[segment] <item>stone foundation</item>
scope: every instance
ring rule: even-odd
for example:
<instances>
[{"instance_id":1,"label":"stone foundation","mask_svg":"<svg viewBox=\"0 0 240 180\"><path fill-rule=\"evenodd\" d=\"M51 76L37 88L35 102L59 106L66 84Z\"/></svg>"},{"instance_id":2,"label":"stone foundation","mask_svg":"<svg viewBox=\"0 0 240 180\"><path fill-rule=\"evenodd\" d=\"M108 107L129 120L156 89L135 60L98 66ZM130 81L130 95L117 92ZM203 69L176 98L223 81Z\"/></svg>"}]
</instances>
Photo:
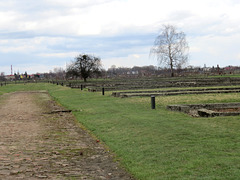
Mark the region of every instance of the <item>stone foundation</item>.
<instances>
[{"instance_id":1,"label":"stone foundation","mask_svg":"<svg viewBox=\"0 0 240 180\"><path fill-rule=\"evenodd\" d=\"M182 112L195 116L205 117L224 116L233 116L240 115L240 103L215 103L211 104L187 104L169 105L168 104L167 109L174 111L178 111Z\"/></svg>"}]
</instances>

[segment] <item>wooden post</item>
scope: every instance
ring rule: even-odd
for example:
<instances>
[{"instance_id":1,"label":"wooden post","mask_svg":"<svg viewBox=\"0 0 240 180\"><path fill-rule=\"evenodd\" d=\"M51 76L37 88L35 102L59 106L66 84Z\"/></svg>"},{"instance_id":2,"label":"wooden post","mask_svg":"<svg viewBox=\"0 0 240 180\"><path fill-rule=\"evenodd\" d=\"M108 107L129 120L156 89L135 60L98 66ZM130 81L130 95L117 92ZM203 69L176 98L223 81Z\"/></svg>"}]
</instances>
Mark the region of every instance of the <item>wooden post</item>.
<instances>
[{"instance_id":1,"label":"wooden post","mask_svg":"<svg viewBox=\"0 0 240 180\"><path fill-rule=\"evenodd\" d=\"M151 105L152 109L155 109L155 96L151 96Z\"/></svg>"},{"instance_id":2,"label":"wooden post","mask_svg":"<svg viewBox=\"0 0 240 180\"><path fill-rule=\"evenodd\" d=\"M102 95L106 94L104 92L104 86L102 89Z\"/></svg>"}]
</instances>

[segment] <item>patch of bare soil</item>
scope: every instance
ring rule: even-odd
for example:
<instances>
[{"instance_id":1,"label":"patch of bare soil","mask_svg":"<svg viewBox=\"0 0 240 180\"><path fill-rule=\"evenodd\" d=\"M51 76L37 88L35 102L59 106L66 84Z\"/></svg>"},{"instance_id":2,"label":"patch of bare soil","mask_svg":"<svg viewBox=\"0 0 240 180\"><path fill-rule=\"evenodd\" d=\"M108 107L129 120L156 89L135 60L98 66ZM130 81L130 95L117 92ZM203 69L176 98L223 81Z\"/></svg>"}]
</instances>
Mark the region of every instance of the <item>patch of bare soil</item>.
<instances>
[{"instance_id":1,"label":"patch of bare soil","mask_svg":"<svg viewBox=\"0 0 240 180\"><path fill-rule=\"evenodd\" d=\"M117 162L114 162L113 157L104 147L102 144L97 141L78 125L73 115L67 112L61 112L62 108L54 103L50 98L46 92L18 92L9 94L0 97L0 173L0 179L89 179L133 179L130 175L119 166Z\"/></svg>"}]
</instances>

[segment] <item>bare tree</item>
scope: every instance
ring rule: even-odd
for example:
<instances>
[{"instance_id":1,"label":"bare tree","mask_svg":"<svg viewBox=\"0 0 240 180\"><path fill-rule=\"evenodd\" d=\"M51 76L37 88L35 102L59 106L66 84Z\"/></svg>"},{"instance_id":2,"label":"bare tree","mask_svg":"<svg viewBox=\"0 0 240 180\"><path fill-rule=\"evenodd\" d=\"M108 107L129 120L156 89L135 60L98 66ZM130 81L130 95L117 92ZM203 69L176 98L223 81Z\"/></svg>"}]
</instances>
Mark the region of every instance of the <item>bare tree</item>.
<instances>
[{"instance_id":1,"label":"bare tree","mask_svg":"<svg viewBox=\"0 0 240 180\"><path fill-rule=\"evenodd\" d=\"M156 56L158 61L160 65L164 65L170 68L171 70L171 74L172 78L174 75L174 71L173 73L174 68L178 67L178 68L183 66L187 63L188 59L188 51L189 49L188 44L186 40L186 36L184 32L178 32L175 26L171 25L163 25L160 31L160 33L156 38L153 46L150 51L150 55L152 55Z\"/></svg>"},{"instance_id":2,"label":"bare tree","mask_svg":"<svg viewBox=\"0 0 240 180\"><path fill-rule=\"evenodd\" d=\"M3 72L1 72L0 77L0 81L4 81L5 79L5 73Z\"/></svg>"},{"instance_id":3,"label":"bare tree","mask_svg":"<svg viewBox=\"0 0 240 180\"><path fill-rule=\"evenodd\" d=\"M56 79L63 79L61 80L65 79L66 73L63 68L59 67L55 67L53 70L53 72L55 75Z\"/></svg>"},{"instance_id":4,"label":"bare tree","mask_svg":"<svg viewBox=\"0 0 240 180\"><path fill-rule=\"evenodd\" d=\"M86 82L87 78L93 76L94 74L96 75L100 75L102 66L101 63L101 59L92 55L85 54L81 54L74 58L76 60L69 65L68 64L67 73L68 78L70 76L81 77L85 80L83 81Z\"/></svg>"}]
</instances>

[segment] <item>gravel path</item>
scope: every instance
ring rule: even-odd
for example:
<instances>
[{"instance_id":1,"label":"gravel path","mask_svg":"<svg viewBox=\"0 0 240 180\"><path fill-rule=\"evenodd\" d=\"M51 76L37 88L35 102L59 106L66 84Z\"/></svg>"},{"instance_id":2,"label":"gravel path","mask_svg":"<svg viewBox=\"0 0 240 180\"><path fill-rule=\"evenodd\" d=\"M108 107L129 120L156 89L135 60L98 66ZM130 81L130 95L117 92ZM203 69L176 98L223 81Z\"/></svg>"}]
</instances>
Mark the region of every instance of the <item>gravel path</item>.
<instances>
[{"instance_id":1,"label":"gravel path","mask_svg":"<svg viewBox=\"0 0 240 180\"><path fill-rule=\"evenodd\" d=\"M62 108L54 103L46 92L18 92L3 95L0 98L0 179L88 179L125 179L134 179L114 161L112 155L104 148L102 144L97 141L81 128L71 113L61 112Z\"/></svg>"}]
</instances>

